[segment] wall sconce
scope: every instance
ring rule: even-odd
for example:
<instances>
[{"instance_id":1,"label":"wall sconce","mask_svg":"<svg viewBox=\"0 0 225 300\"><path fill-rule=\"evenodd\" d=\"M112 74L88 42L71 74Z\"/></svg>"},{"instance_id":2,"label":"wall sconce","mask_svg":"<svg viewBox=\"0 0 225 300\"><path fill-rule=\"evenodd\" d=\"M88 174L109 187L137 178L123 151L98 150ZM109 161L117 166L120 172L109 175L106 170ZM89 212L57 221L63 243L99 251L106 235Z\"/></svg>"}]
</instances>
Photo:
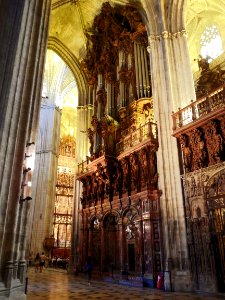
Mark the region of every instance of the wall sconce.
<instances>
[{"instance_id":1,"label":"wall sconce","mask_svg":"<svg viewBox=\"0 0 225 300\"><path fill-rule=\"evenodd\" d=\"M30 169L32 168L27 168L23 170L23 172L24 174L32 170Z\"/></svg>"},{"instance_id":2,"label":"wall sconce","mask_svg":"<svg viewBox=\"0 0 225 300\"><path fill-rule=\"evenodd\" d=\"M28 196L24 198L22 197L24 196L20 196L19 203L21 204L23 202L32 200L32 197Z\"/></svg>"},{"instance_id":3,"label":"wall sconce","mask_svg":"<svg viewBox=\"0 0 225 300\"><path fill-rule=\"evenodd\" d=\"M26 147L28 147L32 145L35 145L35 142L27 142L26 145Z\"/></svg>"}]
</instances>

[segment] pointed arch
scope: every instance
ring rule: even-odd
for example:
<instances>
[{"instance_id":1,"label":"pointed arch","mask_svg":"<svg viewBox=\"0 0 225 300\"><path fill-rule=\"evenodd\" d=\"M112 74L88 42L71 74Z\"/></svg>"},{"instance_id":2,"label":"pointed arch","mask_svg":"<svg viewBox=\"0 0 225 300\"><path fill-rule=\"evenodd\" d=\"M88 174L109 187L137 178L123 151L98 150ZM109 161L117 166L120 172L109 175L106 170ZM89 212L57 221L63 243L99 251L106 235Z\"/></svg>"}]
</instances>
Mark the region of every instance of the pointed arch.
<instances>
[{"instance_id":1,"label":"pointed arch","mask_svg":"<svg viewBox=\"0 0 225 300\"><path fill-rule=\"evenodd\" d=\"M50 49L56 52L65 62L71 70L74 76L77 83L79 96L78 98L79 103L77 104L80 106L87 104L87 90L86 79L84 74L81 70L80 68L80 64L77 58L71 52L61 41L54 37L49 37L48 42L48 49Z\"/></svg>"}]
</instances>

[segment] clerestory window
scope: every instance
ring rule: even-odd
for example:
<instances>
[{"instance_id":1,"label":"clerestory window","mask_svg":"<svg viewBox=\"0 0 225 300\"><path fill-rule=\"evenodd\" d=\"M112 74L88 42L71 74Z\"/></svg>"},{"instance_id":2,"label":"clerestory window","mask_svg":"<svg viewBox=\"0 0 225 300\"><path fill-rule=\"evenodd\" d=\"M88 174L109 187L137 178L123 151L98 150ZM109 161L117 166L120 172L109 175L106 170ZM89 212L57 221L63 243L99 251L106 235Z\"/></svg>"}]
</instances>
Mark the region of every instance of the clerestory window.
<instances>
[{"instance_id":1,"label":"clerestory window","mask_svg":"<svg viewBox=\"0 0 225 300\"><path fill-rule=\"evenodd\" d=\"M208 62L210 62L214 59L216 58L223 53L223 48L221 36L219 31L216 25L212 25L206 27L200 38L201 54L203 58L207 58Z\"/></svg>"}]
</instances>

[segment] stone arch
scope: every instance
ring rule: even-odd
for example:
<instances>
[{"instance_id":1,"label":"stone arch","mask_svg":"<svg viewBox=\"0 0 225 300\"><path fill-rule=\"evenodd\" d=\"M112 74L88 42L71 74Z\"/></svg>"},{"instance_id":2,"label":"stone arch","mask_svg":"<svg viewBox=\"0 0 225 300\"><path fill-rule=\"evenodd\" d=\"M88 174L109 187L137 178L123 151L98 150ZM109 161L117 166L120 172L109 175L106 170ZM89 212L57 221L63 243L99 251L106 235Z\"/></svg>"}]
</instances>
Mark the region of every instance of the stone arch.
<instances>
[{"instance_id":1,"label":"stone arch","mask_svg":"<svg viewBox=\"0 0 225 300\"><path fill-rule=\"evenodd\" d=\"M129 211L133 211L134 213L133 212L133 217L139 216L138 215L138 211L136 207L132 206L128 206L124 208L121 214L121 217L124 218Z\"/></svg>"},{"instance_id":2,"label":"stone arch","mask_svg":"<svg viewBox=\"0 0 225 300\"><path fill-rule=\"evenodd\" d=\"M90 218L89 225L90 223L90 229L100 229L100 225L101 217L100 215L92 215Z\"/></svg>"},{"instance_id":3,"label":"stone arch","mask_svg":"<svg viewBox=\"0 0 225 300\"><path fill-rule=\"evenodd\" d=\"M168 9L168 20L171 20L170 24L168 26L168 30L173 33L180 32L185 29L184 18L184 9L186 4L186 0L178 0L170 2Z\"/></svg>"},{"instance_id":4,"label":"stone arch","mask_svg":"<svg viewBox=\"0 0 225 300\"><path fill-rule=\"evenodd\" d=\"M156 4L150 3L143 3L143 6L144 12L142 12L142 16L143 16L145 21L148 25L148 30L147 28L148 35L151 34L156 35L160 35L162 32L167 31L171 33L181 32L184 28L184 14L183 12L186 4L186 0L178 0L176 1L170 1L170 3L165 7L159 6L161 5L157 2ZM161 18L165 20L165 16L166 17L166 21L162 22L158 22L158 18Z\"/></svg>"},{"instance_id":5,"label":"stone arch","mask_svg":"<svg viewBox=\"0 0 225 300\"><path fill-rule=\"evenodd\" d=\"M144 4L143 2L143 10L144 10L141 14L142 16L146 16L144 18L146 25L148 35L153 34L155 34L159 32L157 27L157 20L156 15L157 17L156 11L157 11L155 6L154 8L154 4L150 3L152 4L148 3L147 5L146 1Z\"/></svg>"},{"instance_id":6,"label":"stone arch","mask_svg":"<svg viewBox=\"0 0 225 300\"><path fill-rule=\"evenodd\" d=\"M107 211L102 218L103 224L104 228L105 227L107 219L111 214L114 218L115 216L115 221L117 225L118 223L119 215L117 211L115 210L109 210L111 211Z\"/></svg>"},{"instance_id":7,"label":"stone arch","mask_svg":"<svg viewBox=\"0 0 225 300\"><path fill-rule=\"evenodd\" d=\"M80 64L78 60L64 44L56 38L54 37L49 37L48 42L48 49L52 50L59 55L68 66L71 70L74 76L77 83L79 95L78 99L79 101L78 105L80 106L89 104L87 102L86 104L87 98L87 90L86 79L84 74L80 69Z\"/></svg>"}]
</instances>

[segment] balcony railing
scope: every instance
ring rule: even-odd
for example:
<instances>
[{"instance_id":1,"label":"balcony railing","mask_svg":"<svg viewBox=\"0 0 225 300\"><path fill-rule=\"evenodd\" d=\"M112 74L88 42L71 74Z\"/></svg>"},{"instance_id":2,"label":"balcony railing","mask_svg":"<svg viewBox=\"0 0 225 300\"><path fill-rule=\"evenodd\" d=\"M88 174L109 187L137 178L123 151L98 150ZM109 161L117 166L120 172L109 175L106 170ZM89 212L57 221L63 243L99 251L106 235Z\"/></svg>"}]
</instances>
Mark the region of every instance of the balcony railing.
<instances>
[{"instance_id":1,"label":"balcony railing","mask_svg":"<svg viewBox=\"0 0 225 300\"><path fill-rule=\"evenodd\" d=\"M204 117L205 116L218 110L225 107L225 83L221 86L207 95L199 99L194 102L192 100L191 104L180 110L172 115L173 121L173 131L176 131L189 124L192 122L203 119Z\"/></svg>"},{"instance_id":2,"label":"balcony railing","mask_svg":"<svg viewBox=\"0 0 225 300\"><path fill-rule=\"evenodd\" d=\"M133 131L129 131L123 135L121 141L116 144L116 155L118 155L148 140L149 140L153 143L158 143L158 138L157 125L152 122L148 122L143 125L142 125L137 129ZM90 171L91 163L94 159L87 156L85 161L83 161L79 164L78 165L78 169L77 176L81 175ZM101 157L95 159L95 166L96 164L98 159L101 160ZM103 154L104 156L104 152L103 150Z\"/></svg>"},{"instance_id":3,"label":"balcony railing","mask_svg":"<svg viewBox=\"0 0 225 300\"><path fill-rule=\"evenodd\" d=\"M124 136L123 137L120 142L116 144L117 155L130 149L145 141L150 139L153 143L157 143L158 141L158 137L157 126L155 123L151 122L147 122L147 123L141 126L137 129L133 131L130 132Z\"/></svg>"},{"instance_id":4,"label":"balcony railing","mask_svg":"<svg viewBox=\"0 0 225 300\"><path fill-rule=\"evenodd\" d=\"M78 170L77 175L80 175L89 171L89 170L88 166L91 161L91 158L87 156L86 158L87 158L86 160L81 162L81 163L78 164Z\"/></svg>"}]
</instances>

